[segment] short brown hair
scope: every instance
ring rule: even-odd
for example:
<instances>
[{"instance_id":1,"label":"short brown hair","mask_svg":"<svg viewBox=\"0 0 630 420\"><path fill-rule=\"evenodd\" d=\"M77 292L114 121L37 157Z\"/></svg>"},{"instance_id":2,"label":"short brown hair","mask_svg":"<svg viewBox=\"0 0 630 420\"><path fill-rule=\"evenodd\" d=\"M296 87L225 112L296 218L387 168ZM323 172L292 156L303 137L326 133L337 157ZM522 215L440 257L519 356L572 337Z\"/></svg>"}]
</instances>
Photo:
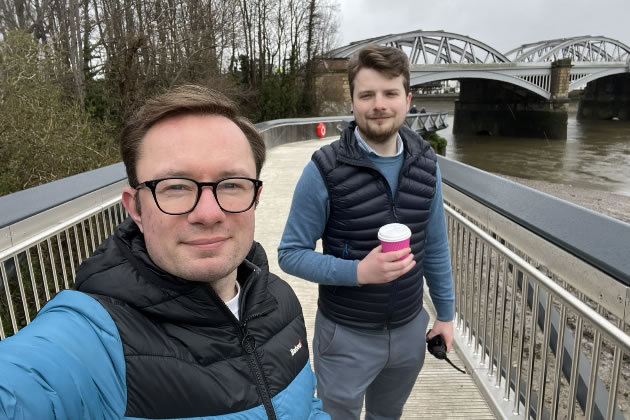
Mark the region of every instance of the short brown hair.
<instances>
[{"instance_id":1,"label":"short brown hair","mask_svg":"<svg viewBox=\"0 0 630 420\"><path fill-rule=\"evenodd\" d=\"M254 156L256 167L256 177L260 175L265 160L266 152L264 140L253 124L249 120L238 113L235 103L221 93L203 86L193 85L182 85L149 100L133 114L123 129L120 136L120 150L127 174L129 185L133 187L137 186L139 182L137 178L136 167L139 157L139 151L143 139L152 126L165 119L176 116L185 115L219 115L227 118L237 125L245 135L248 140Z\"/></svg>"},{"instance_id":2,"label":"short brown hair","mask_svg":"<svg viewBox=\"0 0 630 420\"><path fill-rule=\"evenodd\" d=\"M350 96L353 97L354 87L354 80L358 72L363 68L373 69L391 78L403 75L403 83L406 95L410 93L409 68L409 61L407 56L401 49L371 44L362 48L350 58L348 65L348 77L350 89Z\"/></svg>"}]
</instances>

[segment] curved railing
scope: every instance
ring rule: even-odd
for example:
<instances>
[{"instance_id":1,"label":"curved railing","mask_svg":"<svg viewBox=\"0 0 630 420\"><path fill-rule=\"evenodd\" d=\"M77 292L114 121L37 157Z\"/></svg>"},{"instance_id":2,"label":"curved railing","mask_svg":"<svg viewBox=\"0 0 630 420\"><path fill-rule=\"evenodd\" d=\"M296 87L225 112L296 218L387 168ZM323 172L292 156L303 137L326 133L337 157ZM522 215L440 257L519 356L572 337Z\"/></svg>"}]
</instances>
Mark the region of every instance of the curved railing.
<instances>
[{"instance_id":1,"label":"curved railing","mask_svg":"<svg viewBox=\"0 0 630 420\"><path fill-rule=\"evenodd\" d=\"M622 419L630 401L625 393L628 388L630 361L630 261L627 257L630 240L630 225L457 162L440 158L456 295L456 312L458 352L501 418L508 418L515 413L532 418L581 418Z\"/></svg>"}]
</instances>

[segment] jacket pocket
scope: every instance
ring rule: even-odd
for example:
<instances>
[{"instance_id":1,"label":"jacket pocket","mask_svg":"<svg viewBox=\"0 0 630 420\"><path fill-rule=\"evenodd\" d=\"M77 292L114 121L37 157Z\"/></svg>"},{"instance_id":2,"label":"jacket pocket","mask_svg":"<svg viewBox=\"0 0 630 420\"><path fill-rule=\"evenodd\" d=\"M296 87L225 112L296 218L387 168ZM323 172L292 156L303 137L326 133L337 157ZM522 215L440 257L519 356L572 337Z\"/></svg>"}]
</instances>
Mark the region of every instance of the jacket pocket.
<instances>
[{"instance_id":1,"label":"jacket pocket","mask_svg":"<svg viewBox=\"0 0 630 420\"><path fill-rule=\"evenodd\" d=\"M330 352L334 347L333 345L335 341L340 333L340 329L338 324L326 318L321 313L317 313L317 318L316 322L318 323L314 345L314 351L318 351L320 357Z\"/></svg>"},{"instance_id":2,"label":"jacket pocket","mask_svg":"<svg viewBox=\"0 0 630 420\"><path fill-rule=\"evenodd\" d=\"M348 243L344 243L344 246L342 252L341 258L346 259L349 254L349 248Z\"/></svg>"}]
</instances>

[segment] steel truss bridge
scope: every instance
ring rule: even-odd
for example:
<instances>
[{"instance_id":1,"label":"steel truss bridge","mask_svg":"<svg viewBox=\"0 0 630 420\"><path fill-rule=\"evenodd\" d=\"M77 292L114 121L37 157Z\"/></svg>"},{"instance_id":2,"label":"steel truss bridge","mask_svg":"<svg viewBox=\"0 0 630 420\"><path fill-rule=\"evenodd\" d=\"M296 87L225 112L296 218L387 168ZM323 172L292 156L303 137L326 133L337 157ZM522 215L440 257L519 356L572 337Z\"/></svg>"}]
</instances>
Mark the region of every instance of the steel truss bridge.
<instances>
[{"instance_id":1,"label":"steel truss bridge","mask_svg":"<svg viewBox=\"0 0 630 420\"><path fill-rule=\"evenodd\" d=\"M398 34L392 34L355 42L328 52L328 58L348 58L365 45L372 44L385 45L400 48L408 55L410 62L410 82L412 86L438 81L471 78L497 80L524 88L547 99L551 99L551 65L555 60L571 58L571 65L569 91L582 87L593 80L621 73L630 73L630 47L622 42L602 36L583 36L542 41L522 45L503 54L485 43L463 35L441 31L425 31L420 30Z\"/></svg>"}]
</instances>

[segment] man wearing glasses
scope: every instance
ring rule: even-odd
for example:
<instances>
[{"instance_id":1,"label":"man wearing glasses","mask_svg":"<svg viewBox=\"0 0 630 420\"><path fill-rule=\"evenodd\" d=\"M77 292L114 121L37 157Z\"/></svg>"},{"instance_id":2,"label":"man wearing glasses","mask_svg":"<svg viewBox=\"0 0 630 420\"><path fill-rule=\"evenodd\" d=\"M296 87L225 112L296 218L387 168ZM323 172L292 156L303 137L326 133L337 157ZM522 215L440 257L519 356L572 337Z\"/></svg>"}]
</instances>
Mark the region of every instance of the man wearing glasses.
<instances>
[{"instance_id":1,"label":"man wearing glasses","mask_svg":"<svg viewBox=\"0 0 630 420\"><path fill-rule=\"evenodd\" d=\"M19 333L0 342L0 418L74 419L95 418L151 418L292 419L330 419L321 409L321 402L313 397L315 380L309 364L306 331L300 304L288 284L269 272L266 253L254 240L254 213L264 184L258 179L265 157L265 142L248 120L238 115L232 102L216 92L196 86L182 86L147 102L131 119L121 134L121 151L130 184L122 193L122 202L130 217L78 270L75 291L63 291L44 307L36 319Z\"/></svg>"}]
</instances>

